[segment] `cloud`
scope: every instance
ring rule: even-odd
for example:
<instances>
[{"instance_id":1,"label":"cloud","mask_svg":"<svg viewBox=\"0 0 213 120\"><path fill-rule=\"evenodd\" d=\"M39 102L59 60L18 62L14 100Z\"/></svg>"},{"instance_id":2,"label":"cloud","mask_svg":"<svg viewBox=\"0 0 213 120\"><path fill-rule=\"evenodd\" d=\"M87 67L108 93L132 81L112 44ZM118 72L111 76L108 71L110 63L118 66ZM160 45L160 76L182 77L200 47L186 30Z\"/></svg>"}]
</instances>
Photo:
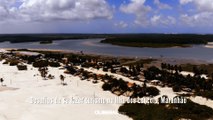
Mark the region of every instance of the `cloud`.
<instances>
[{"instance_id":1,"label":"cloud","mask_svg":"<svg viewBox=\"0 0 213 120\"><path fill-rule=\"evenodd\" d=\"M128 4L123 4L120 6L120 10L125 13L130 14L132 14L136 16L135 20L134 21L135 24L143 26L155 26L162 25L166 26L175 24L176 23L176 19L175 18L171 16L155 15L153 16L151 15L153 11L151 7L146 5L145 4L146 0L130 0L132 1ZM155 0L154 2L159 8L160 9L172 9L169 5L161 3L159 0Z\"/></svg>"},{"instance_id":2,"label":"cloud","mask_svg":"<svg viewBox=\"0 0 213 120\"><path fill-rule=\"evenodd\" d=\"M159 0L154 0L154 4L158 6L159 9L172 9L172 7L167 4L159 2L161 1Z\"/></svg>"},{"instance_id":3,"label":"cloud","mask_svg":"<svg viewBox=\"0 0 213 120\"><path fill-rule=\"evenodd\" d=\"M151 22L154 24L158 22L156 21L159 21L161 17L160 15L156 15L151 18Z\"/></svg>"},{"instance_id":4,"label":"cloud","mask_svg":"<svg viewBox=\"0 0 213 120\"><path fill-rule=\"evenodd\" d=\"M194 0L181 0L179 1L181 5L184 5L189 3L193 1Z\"/></svg>"},{"instance_id":5,"label":"cloud","mask_svg":"<svg viewBox=\"0 0 213 120\"><path fill-rule=\"evenodd\" d=\"M4 6L0 6L0 20L5 19L3 18L7 17L8 12L6 8Z\"/></svg>"},{"instance_id":6,"label":"cloud","mask_svg":"<svg viewBox=\"0 0 213 120\"><path fill-rule=\"evenodd\" d=\"M5 16L6 13L14 18L21 20L28 21L41 21L62 20L81 20L102 19L110 19L113 17L113 13L109 4L104 0L20 0L21 5L17 6L16 6L15 2L12 6L14 7L8 6L8 3L4 2L1 3L0 8L0 16Z\"/></svg>"},{"instance_id":7,"label":"cloud","mask_svg":"<svg viewBox=\"0 0 213 120\"><path fill-rule=\"evenodd\" d=\"M206 25L211 26L213 26L213 24L209 21L213 21L213 12L200 12L202 13L193 14L195 15L182 14L180 17L180 21L181 19L182 23L188 25L192 27L203 26L208 26Z\"/></svg>"},{"instance_id":8,"label":"cloud","mask_svg":"<svg viewBox=\"0 0 213 120\"><path fill-rule=\"evenodd\" d=\"M195 6L195 10L193 11L196 11L192 14L193 13L187 13L187 12L183 14L180 15L180 19L184 25L185 24L191 26L213 26L213 23L210 22L208 22L213 20L213 4L212 0L180 0L180 4L181 4L185 5L190 3L191 4Z\"/></svg>"},{"instance_id":9,"label":"cloud","mask_svg":"<svg viewBox=\"0 0 213 120\"><path fill-rule=\"evenodd\" d=\"M4 19L8 18L9 13L8 4L9 6L9 1L0 1L0 20L4 20Z\"/></svg>"},{"instance_id":10,"label":"cloud","mask_svg":"<svg viewBox=\"0 0 213 120\"><path fill-rule=\"evenodd\" d=\"M117 27L124 28L128 27L128 24L123 21L121 21L118 23L113 24Z\"/></svg>"},{"instance_id":11,"label":"cloud","mask_svg":"<svg viewBox=\"0 0 213 120\"><path fill-rule=\"evenodd\" d=\"M170 16L155 15L153 16L152 16L150 20L151 24L151 25L156 26L160 26L161 25L166 26L175 25L176 23L176 19L174 17Z\"/></svg>"},{"instance_id":12,"label":"cloud","mask_svg":"<svg viewBox=\"0 0 213 120\"><path fill-rule=\"evenodd\" d=\"M180 0L180 2L179 0L180 4L185 5L190 3L194 4L197 9L197 10L202 11L213 11L213 4L212 0Z\"/></svg>"},{"instance_id":13,"label":"cloud","mask_svg":"<svg viewBox=\"0 0 213 120\"><path fill-rule=\"evenodd\" d=\"M212 13L213 9L213 4L212 0L195 0L193 1L196 6L198 9L198 10L203 11L211 11Z\"/></svg>"},{"instance_id":14,"label":"cloud","mask_svg":"<svg viewBox=\"0 0 213 120\"><path fill-rule=\"evenodd\" d=\"M136 23L134 24L138 24L144 26L145 26L149 24L149 21L147 17L148 13L152 10L150 6L148 6L144 5L144 4L146 0L130 0L132 1L128 4L123 4L120 6L120 10L125 13L130 14L132 14L136 16L136 18L134 22Z\"/></svg>"}]
</instances>

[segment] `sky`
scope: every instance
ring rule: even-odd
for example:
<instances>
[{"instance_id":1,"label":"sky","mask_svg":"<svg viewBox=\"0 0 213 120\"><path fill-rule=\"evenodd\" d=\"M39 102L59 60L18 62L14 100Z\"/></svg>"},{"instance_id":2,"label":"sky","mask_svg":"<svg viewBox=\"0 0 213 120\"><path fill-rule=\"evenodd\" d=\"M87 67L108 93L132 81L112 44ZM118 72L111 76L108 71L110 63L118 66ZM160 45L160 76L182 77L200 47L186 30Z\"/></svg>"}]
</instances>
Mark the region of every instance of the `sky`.
<instances>
[{"instance_id":1,"label":"sky","mask_svg":"<svg viewBox=\"0 0 213 120\"><path fill-rule=\"evenodd\" d=\"M0 0L0 34L11 33L175 33L198 33L202 34L209 33L213 33L213 0Z\"/></svg>"}]
</instances>

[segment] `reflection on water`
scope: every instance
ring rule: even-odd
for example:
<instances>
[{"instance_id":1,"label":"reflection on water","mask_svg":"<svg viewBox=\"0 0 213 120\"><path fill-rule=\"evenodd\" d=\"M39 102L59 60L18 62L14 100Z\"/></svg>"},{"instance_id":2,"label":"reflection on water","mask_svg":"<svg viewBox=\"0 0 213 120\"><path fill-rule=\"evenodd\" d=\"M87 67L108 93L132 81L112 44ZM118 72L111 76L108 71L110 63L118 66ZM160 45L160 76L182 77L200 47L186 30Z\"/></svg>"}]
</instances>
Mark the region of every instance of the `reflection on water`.
<instances>
[{"instance_id":1,"label":"reflection on water","mask_svg":"<svg viewBox=\"0 0 213 120\"><path fill-rule=\"evenodd\" d=\"M89 53L104 54L118 56L142 57L159 57L164 56L162 57L177 58L194 59L212 61L213 63L213 49L212 48L208 48L203 45L194 45L193 47L187 48L141 48L129 47L117 46L109 44L105 44L101 43L100 42L101 39L90 39L86 40L68 40L54 41L53 44L43 44L28 42L30 43L20 43L12 44L8 42L6 42L0 43L0 48L16 48L43 49L52 49L65 50L80 51L84 51L85 53ZM213 44L209 44L210 47Z\"/></svg>"}]
</instances>

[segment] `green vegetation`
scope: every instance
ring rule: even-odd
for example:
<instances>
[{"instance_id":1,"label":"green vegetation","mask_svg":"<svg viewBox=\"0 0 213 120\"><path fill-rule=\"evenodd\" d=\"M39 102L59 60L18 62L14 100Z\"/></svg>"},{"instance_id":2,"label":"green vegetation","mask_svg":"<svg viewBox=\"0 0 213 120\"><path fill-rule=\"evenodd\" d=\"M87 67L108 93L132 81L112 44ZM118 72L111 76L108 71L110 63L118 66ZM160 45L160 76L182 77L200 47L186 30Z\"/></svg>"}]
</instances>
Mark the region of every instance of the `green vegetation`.
<instances>
[{"instance_id":1,"label":"green vegetation","mask_svg":"<svg viewBox=\"0 0 213 120\"><path fill-rule=\"evenodd\" d=\"M178 85L176 85L172 87L173 91L176 92L180 92L181 91L181 87Z\"/></svg>"},{"instance_id":2,"label":"green vegetation","mask_svg":"<svg viewBox=\"0 0 213 120\"><path fill-rule=\"evenodd\" d=\"M42 76L45 81L48 73L48 68L46 67L41 67L38 69L41 75L41 78Z\"/></svg>"},{"instance_id":3,"label":"green vegetation","mask_svg":"<svg viewBox=\"0 0 213 120\"><path fill-rule=\"evenodd\" d=\"M182 47L188 47L193 44L207 44L208 41L212 41L213 37L213 35L205 35L187 34L138 34L134 35L126 35L113 37L105 38L107 39L100 41L103 43L108 43L116 45L126 46L137 47L151 47L155 48L168 47L177 47L175 46Z\"/></svg>"},{"instance_id":4,"label":"green vegetation","mask_svg":"<svg viewBox=\"0 0 213 120\"><path fill-rule=\"evenodd\" d=\"M19 64L20 62L20 61L14 58L10 58L12 59L6 59L6 61L2 64L9 64L11 66L15 66Z\"/></svg>"},{"instance_id":5,"label":"green vegetation","mask_svg":"<svg viewBox=\"0 0 213 120\"><path fill-rule=\"evenodd\" d=\"M33 67L37 67L37 68L50 66L53 67L60 67L60 63L59 62L44 60L37 60L39 61L35 61L33 64Z\"/></svg>"},{"instance_id":6,"label":"green vegetation","mask_svg":"<svg viewBox=\"0 0 213 120\"><path fill-rule=\"evenodd\" d=\"M18 65L19 61L17 60L10 60L9 66L10 64L10 66L14 66Z\"/></svg>"},{"instance_id":7,"label":"green vegetation","mask_svg":"<svg viewBox=\"0 0 213 120\"><path fill-rule=\"evenodd\" d=\"M189 100L188 99L186 104L144 104L128 104L126 103L119 108L119 112L122 114L124 114L132 118L134 119L132 120L178 120L182 118L194 120L198 120L211 119L213 118L213 110L210 108L209 107L197 104Z\"/></svg>"},{"instance_id":8,"label":"green vegetation","mask_svg":"<svg viewBox=\"0 0 213 120\"><path fill-rule=\"evenodd\" d=\"M210 78L212 76L213 77L212 75L213 71L213 64L202 64L198 65L190 64L181 64L182 69L185 71L194 72L195 69L200 69L200 70L205 72L206 71L207 71Z\"/></svg>"},{"instance_id":9,"label":"green vegetation","mask_svg":"<svg viewBox=\"0 0 213 120\"><path fill-rule=\"evenodd\" d=\"M206 90L209 91L213 90L213 85L212 87L213 81L213 80L209 79L206 79L200 76L205 72L201 72L201 70L195 69L194 72L194 76L190 76L190 75L185 76L180 73L182 70L183 69L179 66L175 65L175 66L168 64L166 64L162 63L161 66L162 69L160 69L156 67L153 66L144 71L144 77L148 80L159 80L163 82L165 84L171 87L174 86L179 86L183 88L185 88L184 87L188 89L187 91L189 91L189 89L193 90L198 91ZM173 90L177 90L176 88Z\"/></svg>"},{"instance_id":10,"label":"green vegetation","mask_svg":"<svg viewBox=\"0 0 213 120\"><path fill-rule=\"evenodd\" d=\"M47 63L50 65L48 66L55 67L60 67L60 63L59 62L51 61Z\"/></svg>"},{"instance_id":11,"label":"green vegetation","mask_svg":"<svg viewBox=\"0 0 213 120\"><path fill-rule=\"evenodd\" d=\"M17 65L18 70L22 71L23 70L27 70L27 66L25 65Z\"/></svg>"},{"instance_id":12,"label":"green vegetation","mask_svg":"<svg viewBox=\"0 0 213 120\"><path fill-rule=\"evenodd\" d=\"M127 46L140 47L172 47L177 46L184 47L188 47L192 44L205 44L208 42L213 41L213 35L208 35L188 34L1 34L0 37L0 42L9 41L12 43L25 42L41 42L41 44L46 44L51 42L49 41L58 40L63 40L80 39L101 38L107 38L101 42L103 43L109 43L117 45Z\"/></svg>"},{"instance_id":13,"label":"green vegetation","mask_svg":"<svg viewBox=\"0 0 213 120\"><path fill-rule=\"evenodd\" d=\"M33 67L40 68L49 66L48 65L48 61L46 60L40 60L38 61L37 61L33 63Z\"/></svg>"},{"instance_id":14,"label":"green vegetation","mask_svg":"<svg viewBox=\"0 0 213 120\"><path fill-rule=\"evenodd\" d=\"M213 91L201 91L194 93L198 96L201 96L206 98L209 99L213 100Z\"/></svg>"},{"instance_id":15,"label":"green vegetation","mask_svg":"<svg viewBox=\"0 0 213 120\"><path fill-rule=\"evenodd\" d=\"M126 82L122 79L117 80L119 79L114 78L111 76L106 75L104 76L103 77L104 83L102 87L102 89L106 91L110 91L115 94L116 92L118 96L119 95L122 95L130 93L132 94L129 94L129 97L134 98L148 96L155 96L159 95L159 91L160 92L157 88L153 87L147 87L145 83L143 86L142 86L135 84L134 84L130 87L128 86L128 82Z\"/></svg>"},{"instance_id":16,"label":"green vegetation","mask_svg":"<svg viewBox=\"0 0 213 120\"><path fill-rule=\"evenodd\" d=\"M170 44L168 43L169 44L164 43L166 44L154 43L144 43L136 42L132 43L134 42L129 43L121 42L114 42L114 41L110 44L123 46L134 47L146 47L157 48L161 48L176 47L189 47L192 45L180 44ZM102 43L104 43L103 41Z\"/></svg>"},{"instance_id":17,"label":"green vegetation","mask_svg":"<svg viewBox=\"0 0 213 120\"><path fill-rule=\"evenodd\" d=\"M41 41L40 44L52 44L53 43L52 40L44 40L46 41Z\"/></svg>"},{"instance_id":18,"label":"green vegetation","mask_svg":"<svg viewBox=\"0 0 213 120\"><path fill-rule=\"evenodd\" d=\"M76 39L81 39L98 38L102 38L106 36L107 35L91 34L0 34L0 42L10 41L11 43L28 42L39 42L44 43L45 41L45 43L49 42L53 40L59 40Z\"/></svg>"},{"instance_id":19,"label":"green vegetation","mask_svg":"<svg viewBox=\"0 0 213 120\"><path fill-rule=\"evenodd\" d=\"M133 60L130 61L129 59L127 62L123 62L122 65L130 66L131 65L145 64L149 64L155 61L158 61L155 59L151 59L147 58L147 59Z\"/></svg>"}]
</instances>

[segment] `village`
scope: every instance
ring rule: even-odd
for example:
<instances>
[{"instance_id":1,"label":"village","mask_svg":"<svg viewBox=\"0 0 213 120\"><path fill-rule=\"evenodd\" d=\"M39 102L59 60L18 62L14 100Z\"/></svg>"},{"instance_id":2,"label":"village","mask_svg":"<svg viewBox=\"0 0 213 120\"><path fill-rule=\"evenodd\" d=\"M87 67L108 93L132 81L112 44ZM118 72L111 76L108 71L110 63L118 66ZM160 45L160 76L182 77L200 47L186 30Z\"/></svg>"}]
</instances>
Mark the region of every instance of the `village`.
<instances>
[{"instance_id":1,"label":"village","mask_svg":"<svg viewBox=\"0 0 213 120\"><path fill-rule=\"evenodd\" d=\"M197 93L211 91L212 87L212 81L210 77L205 70L200 70L196 69L196 73L187 72L182 70L180 66L162 63L160 68L154 66L148 67L143 67L148 65L145 63L139 63L127 65L124 65L121 63L122 59L112 58L106 58L94 56L85 55L80 52L79 54L69 53L62 53L42 51L18 50L1 50L1 63L3 67L7 68L11 66L14 71L20 71L18 72L10 73L17 77L18 81L10 75L7 76L8 73L1 72L1 91L10 90L14 91L15 90L23 89L22 85L27 87L25 88L30 89L26 86L36 86L45 86L57 83L54 89L58 86L57 90L70 89L71 85L73 89L77 87L82 86L82 82L98 87L98 89L104 92L107 91L107 93L113 95L123 97L128 100L128 98L138 98L149 97L158 99L164 95L167 99L175 99L179 96L184 96L188 99L200 104L213 108L212 104L213 100L208 100L205 98L211 99L211 96L203 96ZM29 81L24 81L28 83L27 85L23 85L25 83L21 83L23 76L19 78L18 77L18 74L22 74L22 71L31 71L30 74L26 73L26 80L32 79L30 84ZM98 96L99 91L98 93L95 89L90 95L94 97ZM117 111L119 106L121 105L117 105L115 110ZM167 103L161 103L161 100L159 99L159 103L164 104L169 104ZM193 80L201 82L194 83ZM187 80L191 80L190 83L186 82ZM70 92L66 91L69 96ZM89 91L90 87L87 86ZM27 75L31 75L28 78ZM37 87L35 87L36 91Z\"/></svg>"}]
</instances>

